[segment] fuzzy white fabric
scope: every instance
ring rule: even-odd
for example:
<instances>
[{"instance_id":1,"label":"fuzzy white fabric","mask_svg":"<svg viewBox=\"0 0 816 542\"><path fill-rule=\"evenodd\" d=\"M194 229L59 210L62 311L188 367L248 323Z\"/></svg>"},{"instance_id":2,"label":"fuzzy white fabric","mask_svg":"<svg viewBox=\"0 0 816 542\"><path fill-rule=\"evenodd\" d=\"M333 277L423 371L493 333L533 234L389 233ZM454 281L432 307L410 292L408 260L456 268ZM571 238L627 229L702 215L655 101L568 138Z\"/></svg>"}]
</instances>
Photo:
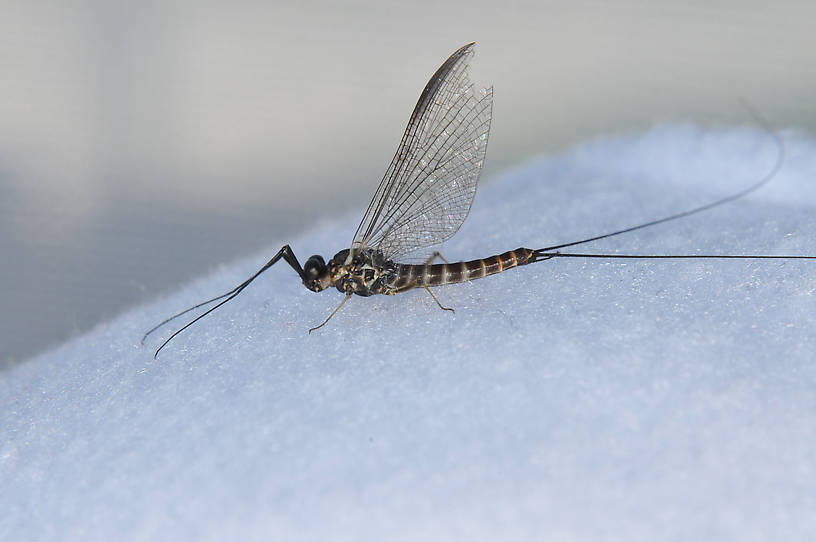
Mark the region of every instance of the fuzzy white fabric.
<instances>
[{"instance_id":1,"label":"fuzzy white fabric","mask_svg":"<svg viewBox=\"0 0 816 542\"><path fill-rule=\"evenodd\" d=\"M244 294L182 335L152 360L159 335L140 348L140 334L172 312L232 288L288 241L302 261L316 251L327 258L347 245L357 224L353 218L328 223L298 239L275 240L268 252L228 266L170 297L132 311L55 350L21 364L0 375L0 540L649 540L814 540L816 525L816 261L654 261L550 260L469 283L438 288L435 295L457 313L442 312L425 292L351 299L326 327L307 336L342 300L335 290L312 294L283 262L258 279ZM482 185L467 223L442 250L448 260L480 258L522 246L536 248L612 231L715 200L755 182L773 165L777 150L768 135L754 129L712 130L670 125L640 135L590 142L560 157L541 158ZM816 139L785 132L789 158L773 182L739 202L683 220L569 250L630 253L816 254Z\"/></svg>"}]
</instances>

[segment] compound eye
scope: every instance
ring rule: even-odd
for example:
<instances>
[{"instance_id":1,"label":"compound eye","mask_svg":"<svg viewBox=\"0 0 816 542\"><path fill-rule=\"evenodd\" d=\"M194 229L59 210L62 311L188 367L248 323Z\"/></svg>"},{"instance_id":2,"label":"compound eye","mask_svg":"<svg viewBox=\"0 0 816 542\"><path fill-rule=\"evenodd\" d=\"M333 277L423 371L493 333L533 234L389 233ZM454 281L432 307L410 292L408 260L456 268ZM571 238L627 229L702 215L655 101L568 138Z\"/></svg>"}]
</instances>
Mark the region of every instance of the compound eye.
<instances>
[{"instance_id":1,"label":"compound eye","mask_svg":"<svg viewBox=\"0 0 816 542\"><path fill-rule=\"evenodd\" d=\"M306 262L304 266L304 273L307 279L316 279L322 275L326 268L324 259L318 255L312 255Z\"/></svg>"}]
</instances>

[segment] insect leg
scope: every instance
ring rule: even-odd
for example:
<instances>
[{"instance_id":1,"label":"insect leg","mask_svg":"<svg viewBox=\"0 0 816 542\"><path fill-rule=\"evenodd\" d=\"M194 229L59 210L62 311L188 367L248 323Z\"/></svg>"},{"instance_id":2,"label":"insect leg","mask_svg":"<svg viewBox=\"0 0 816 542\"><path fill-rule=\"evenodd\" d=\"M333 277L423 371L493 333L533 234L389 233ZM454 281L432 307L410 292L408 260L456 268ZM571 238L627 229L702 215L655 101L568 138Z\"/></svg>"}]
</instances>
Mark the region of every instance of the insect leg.
<instances>
[{"instance_id":1,"label":"insect leg","mask_svg":"<svg viewBox=\"0 0 816 542\"><path fill-rule=\"evenodd\" d=\"M313 330L314 331L324 326L340 309L351 296L351 293L347 293L346 296L340 304L329 316L324 322L317 326L309 329L308 331L309 335Z\"/></svg>"},{"instance_id":2,"label":"insect leg","mask_svg":"<svg viewBox=\"0 0 816 542\"><path fill-rule=\"evenodd\" d=\"M304 279L304 273L301 266L289 245L286 245L279 250L277 254L255 273L249 278L233 289L223 294L193 306L178 313L166 319L146 332L141 341L142 345L149 335L173 320L194 310L200 308L216 301L223 300L197 317L175 332L158 348L154 355L155 360L160 350L170 342L174 337L199 320L235 297L256 278L282 258L298 273L302 280Z\"/></svg>"},{"instance_id":3,"label":"insect leg","mask_svg":"<svg viewBox=\"0 0 816 542\"><path fill-rule=\"evenodd\" d=\"M435 259L438 258L444 262L444 263L449 264L449 263L442 255L439 251L434 251L428 258L424 263L425 266L432 264Z\"/></svg>"},{"instance_id":4,"label":"insect leg","mask_svg":"<svg viewBox=\"0 0 816 542\"><path fill-rule=\"evenodd\" d=\"M453 312L455 313L455 309L443 306L427 285L423 285L424 289L428 292L440 308L440 309Z\"/></svg>"}]
</instances>

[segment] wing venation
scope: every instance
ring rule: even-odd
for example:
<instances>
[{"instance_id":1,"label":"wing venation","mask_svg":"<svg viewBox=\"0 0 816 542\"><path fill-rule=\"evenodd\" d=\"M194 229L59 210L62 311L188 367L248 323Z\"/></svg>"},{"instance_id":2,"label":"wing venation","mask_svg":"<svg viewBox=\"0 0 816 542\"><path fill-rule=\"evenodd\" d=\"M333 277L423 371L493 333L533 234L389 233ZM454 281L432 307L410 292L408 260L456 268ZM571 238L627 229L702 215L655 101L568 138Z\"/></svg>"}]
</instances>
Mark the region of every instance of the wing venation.
<instances>
[{"instance_id":1,"label":"wing venation","mask_svg":"<svg viewBox=\"0 0 816 542\"><path fill-rule=\"evenodd\" d=\"M366 247L378 249L388 258L396 260L442 242L452 236L459 228L469 213L486 153L492 110L492 88L475 91L467 70L474 51L472 42L453 53L431 78L421 95L395 154L354 236L351 247L354 252Z\"/></svg>"}]
</instances>

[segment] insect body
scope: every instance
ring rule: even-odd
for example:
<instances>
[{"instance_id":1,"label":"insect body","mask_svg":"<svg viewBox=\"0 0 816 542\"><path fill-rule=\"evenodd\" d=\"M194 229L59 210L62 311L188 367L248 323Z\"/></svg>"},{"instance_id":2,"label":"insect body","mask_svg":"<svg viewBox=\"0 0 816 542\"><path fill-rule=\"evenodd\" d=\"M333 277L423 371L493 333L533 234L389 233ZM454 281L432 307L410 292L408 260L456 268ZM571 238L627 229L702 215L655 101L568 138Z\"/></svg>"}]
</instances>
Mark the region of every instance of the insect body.
<instances>
[{"instance_id":1,"label":"insect body","mask_svg":"<svg viewBox=\"0 0 816 542\"><path fill-rule=\"evenodd\" d=\"M432 263L440 254L436 252L422 264L402 263L451 237L459 228L469 213L485 158L492 113L492 88L475 91L468 75L469 62L474 53L474 44L470 43L455 51L432 76L422 92L395 154L360 223L349 248L340 251L327 262L319 255L311 256L302 267L291 248L287 244L258 271L231 291L189 308L165 320L146 333L143 339L167 323L193 310L217 303L173 333L157 350L155 355L180 332L240 294L254 279L282 259L297 272L306 288L317 293L333 286L346 297L324 322L310 331L324 326L352 295L368 296L378 294L392 295L416 288L424 288L441 308L445 309L429 287L473 280L516 267L554 258L652 258L691 259L714 258L745 259L816 259L816 256L720 255L641 255L565 253L560 250L682 218L740 198L757 189L773 178L783 163L784 145L774 133L781 152L774 168L761 180L737 193L694 209L602 235L540 249L520 248L487 258L453 263Z\"/></svg>"},{"instance_id":2,"label":"insect body","mask_svg":"<svg viewBox=\"0 0 816 542\"><path fill-rule=\"evenodd\" d=\"M311 256L301 271L297 265L291 265L301 276L304 286L315 293L333 286L346 296L342 304L353 294L365 297L377 294L393 295L416 288L425 288L443 310L453 310L443 306L428 288L432 287L468 281L498 273L502 271L553 257L527 248L521 248L488 258L452 263L433 264L429 261L422 265L410 264L399 264L385 257L381 251L367 248L357 252L347 249L340 251L326 264L320 255ZM288 244L280 250L287 261L298 262ZM310 331L320 328L338 311L339 307L324 322ZM232 295L238 295L236 290Z\"/></svg>"},{"instance_id":3,"label":"insect body","mask_svg":"<svg viewBox=\"0 0 816 542\"><path fill-rule=\"evenodd\" d=\"M304 269L304 285L309 289L316 292L334 286L342 293L359 295L365 297L376 294L392 295L416 288L438 286L468 281L494 274L518 266L536 262L535 251L524 248L483 259L450 263L417 265L413 264L397 264L383 257L380 252L366 249L349 260L350 251L347 249L340 252L326 264L322 264L322 258L318 256L310 257Z\"/></svg>"}]
</instances>

